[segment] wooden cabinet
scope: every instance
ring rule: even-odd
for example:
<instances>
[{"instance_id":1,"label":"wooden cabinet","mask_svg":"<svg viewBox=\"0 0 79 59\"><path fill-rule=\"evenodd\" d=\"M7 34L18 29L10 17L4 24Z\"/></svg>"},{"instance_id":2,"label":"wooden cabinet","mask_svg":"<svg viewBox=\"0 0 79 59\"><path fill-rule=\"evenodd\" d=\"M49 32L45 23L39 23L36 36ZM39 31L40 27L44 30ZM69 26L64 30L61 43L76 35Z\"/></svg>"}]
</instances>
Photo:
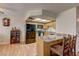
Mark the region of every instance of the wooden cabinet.
<instances>
[{"instance_id":1,"label":"wooden cabinet","mask_svg":"<svg viewBox=\"0 0 79 59\"><path fill-rule=\"evenodd\" d=\"M27 36L26 39L35 39L36 34L35 31L31 31L33 32L27 32Z\"/></svg>"},{"instance_id":2,"label":"wooden cabinet","mask_svg":"<svg viewBox=\"0 0 79 59\"><path fill-rule=\"evenodd\" d=\"M36 35L36 30L35 32L36 28L36 25L32 24L26 24L26 44L30 43L34 43L36 40L35 41Z\"/></svg>"},{"instance_id":3,"label":"wooden cabinet","mask_svg":"<svg viewBox=\"0 0 79 59\"><path fill-rule=\"evenodd\" d=\"M11 30L10 35L10 44L19 43L20 43L20 30Z\"/></svg>"}]
</instances>

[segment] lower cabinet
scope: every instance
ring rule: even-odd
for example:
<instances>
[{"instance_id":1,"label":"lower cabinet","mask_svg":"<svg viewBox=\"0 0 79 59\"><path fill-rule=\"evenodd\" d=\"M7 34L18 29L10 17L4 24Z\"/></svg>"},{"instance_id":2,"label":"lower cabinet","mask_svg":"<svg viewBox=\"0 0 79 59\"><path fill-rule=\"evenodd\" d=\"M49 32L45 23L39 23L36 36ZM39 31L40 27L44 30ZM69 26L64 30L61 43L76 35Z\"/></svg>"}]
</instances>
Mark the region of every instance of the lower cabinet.
<instances>
[{"instance_id":1,"label":"lower cabinet","mask_svg":"<svg viewBox=\"0 0 79 59\"><path fill-rule=\"evenodd\" d=\"M11 33L10 36L10 44L19 43L20 43L20 30L13 30L9 33Z\"/></svg>"}]
</instances>

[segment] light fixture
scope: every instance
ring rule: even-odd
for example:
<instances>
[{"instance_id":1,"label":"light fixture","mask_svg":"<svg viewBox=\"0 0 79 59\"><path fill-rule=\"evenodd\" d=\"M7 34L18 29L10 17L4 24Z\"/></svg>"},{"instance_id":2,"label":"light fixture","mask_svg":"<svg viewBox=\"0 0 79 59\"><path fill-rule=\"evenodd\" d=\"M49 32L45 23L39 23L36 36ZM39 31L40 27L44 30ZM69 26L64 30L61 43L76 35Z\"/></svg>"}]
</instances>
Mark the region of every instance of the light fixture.
<instances>
[{"instance_id":1,"label":"light fixture","mask_svg":"<svg viewBox=\"0 0 79 59\"><path fill-rule=\"evenodd\" d=\"M43 19L41 20L44 22L49 22L49 20Z\"/></svg>"},{"instance_id":2,"label":"light fixture","mask_svg":"<svg viewBox=\"0 0 79 59\"><path fill-rule=\"evenodd\" d=\"M50 20L43 19L39 18L36 18L32 21L43 22L50 22Z\"/></svg>"},{"instance_id":3,"label":"light fixture","mask_svg":"<svg viewBox=\"0 0 79 59\"><path fill-rule=\"evenodd\" d=\"M32 21L40 21L42 19L38 18L36 18Z\"/></svg>"}]
</instances>

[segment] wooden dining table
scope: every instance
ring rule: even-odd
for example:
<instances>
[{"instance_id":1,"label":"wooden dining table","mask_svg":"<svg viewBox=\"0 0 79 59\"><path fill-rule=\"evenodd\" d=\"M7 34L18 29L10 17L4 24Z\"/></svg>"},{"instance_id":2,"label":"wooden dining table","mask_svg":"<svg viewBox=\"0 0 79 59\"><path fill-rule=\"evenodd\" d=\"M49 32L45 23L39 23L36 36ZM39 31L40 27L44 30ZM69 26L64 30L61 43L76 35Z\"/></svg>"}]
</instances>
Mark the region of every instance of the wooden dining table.
<instances>
[{"instance_id":1,"label":"wooden dining table","mask_svg":"<svg viewBox=\"0 0 79 59\"><path fill-rule=\"evenodd\" d=\"M55 45L63 42L63 38L55 38L50 41L46 41L44 38L38 37L36 38L37 46L37 55L40 56L50 56L50 49L52 45Z\"/></svg>"}]
</instances>

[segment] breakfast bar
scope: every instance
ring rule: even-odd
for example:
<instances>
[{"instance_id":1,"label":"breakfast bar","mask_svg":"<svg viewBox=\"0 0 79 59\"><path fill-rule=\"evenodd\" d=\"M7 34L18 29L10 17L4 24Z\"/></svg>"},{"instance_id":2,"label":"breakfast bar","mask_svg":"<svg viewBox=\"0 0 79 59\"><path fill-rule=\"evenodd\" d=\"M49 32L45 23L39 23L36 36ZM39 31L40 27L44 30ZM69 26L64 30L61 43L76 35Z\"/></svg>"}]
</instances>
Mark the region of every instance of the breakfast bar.
<instances>
[{"instance_id":1,"label":"breakfast bar","mask_svg":"<svg viewBox=\"0 0 79 59\"><path fill-rule=\"evenodd\" d=\"M50 56L50 47L53 45L55 45L63 42L63 39L58 37L52 37L54 38L46 37L42 36L44 37L37 37L36 42L37 40L37 52L38 56Z\"/></svg>"}]
</instances>

